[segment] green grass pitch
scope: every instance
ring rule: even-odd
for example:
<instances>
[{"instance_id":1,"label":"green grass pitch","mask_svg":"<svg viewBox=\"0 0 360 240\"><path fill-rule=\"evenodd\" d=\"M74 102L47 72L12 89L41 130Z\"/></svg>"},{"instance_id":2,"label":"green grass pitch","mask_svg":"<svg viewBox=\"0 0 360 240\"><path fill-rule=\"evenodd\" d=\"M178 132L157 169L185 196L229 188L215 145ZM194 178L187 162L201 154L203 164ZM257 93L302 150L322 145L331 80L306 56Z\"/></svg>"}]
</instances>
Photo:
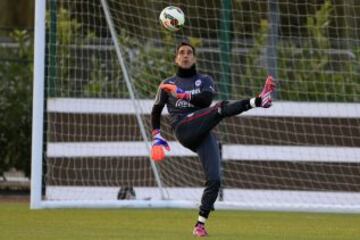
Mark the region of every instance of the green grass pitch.
<instances>
[{"instance_id":1,"label":"green grass pitch","mask_svg":"<svg viewBox=\"0 0 360 240\"><path fill-rule=\"evenodd\" d=\"M105 240L118 239L144 240L148 239L161 240L180 240L193 239L192 230L197 214L197 210L155 209L61 209L29 210L28 203L0 203L0 240L58 240L73 240ZM355 240L360 239L360 214L330 214L308 213L262 212L223 210L214 211L207 224L209 239L220 240L234 239L239 240Z\"/></svg>"}]
</instances>

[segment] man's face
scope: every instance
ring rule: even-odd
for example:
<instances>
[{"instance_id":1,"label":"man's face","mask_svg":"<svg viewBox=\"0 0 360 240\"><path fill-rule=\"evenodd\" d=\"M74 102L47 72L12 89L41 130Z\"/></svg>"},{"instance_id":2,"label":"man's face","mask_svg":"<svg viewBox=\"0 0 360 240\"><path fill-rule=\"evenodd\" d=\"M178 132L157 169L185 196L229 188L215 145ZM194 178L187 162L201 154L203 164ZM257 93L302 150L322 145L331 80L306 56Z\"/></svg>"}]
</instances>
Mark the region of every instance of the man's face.
<instances>
[{"instance_id":1,"label":"man's face","mask_svg":"<svg viewBox=\"0 0 360 240\"><path fill-rule=\"evenodd\" d=\"M189 46L185 45L183 46L182 46L178 49L177 54L175 59L175 63L180 67L184 69L189 69L195 62L196 64L196 56L195 58L192 48Z\"/></svg>"}]
</instances>

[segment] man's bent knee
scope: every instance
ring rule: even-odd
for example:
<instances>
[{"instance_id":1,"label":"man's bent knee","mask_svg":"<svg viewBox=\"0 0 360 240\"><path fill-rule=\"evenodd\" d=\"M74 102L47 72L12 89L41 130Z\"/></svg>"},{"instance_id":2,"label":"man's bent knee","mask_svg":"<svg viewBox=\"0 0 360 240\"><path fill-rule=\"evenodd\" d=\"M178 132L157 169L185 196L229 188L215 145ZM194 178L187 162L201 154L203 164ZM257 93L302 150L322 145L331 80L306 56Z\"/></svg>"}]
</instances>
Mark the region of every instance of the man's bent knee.
<instances>
[{"instance_id":1,"label":"man's bent knee","mask_svg":"<svg viewBox=\"0 0 360 240\"><path fill-rule=\"evenodd\" d=\"M212 191L216 190L215 191L217 190L218 191L220 187L221 183L220 179L216 179L212 180L208 180L206 183L206 187L209 189L214 190Z\"/></svg>"}]
</instances>

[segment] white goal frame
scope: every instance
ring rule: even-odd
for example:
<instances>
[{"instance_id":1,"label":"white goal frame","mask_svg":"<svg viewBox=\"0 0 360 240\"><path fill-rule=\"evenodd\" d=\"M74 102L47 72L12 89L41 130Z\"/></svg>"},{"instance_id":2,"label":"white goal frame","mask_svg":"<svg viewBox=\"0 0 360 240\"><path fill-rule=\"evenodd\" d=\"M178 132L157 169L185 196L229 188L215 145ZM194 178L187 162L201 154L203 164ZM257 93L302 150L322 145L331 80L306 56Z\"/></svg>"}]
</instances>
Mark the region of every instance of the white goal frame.
<instances>
[{"instance_id":1,"label":"white goal frame","mask_svg":"<svg viewBox=\"0 0 360 240\"><path fill-rule=\"evenodd\" d=\"M32 127L32 153L31 157L32 161L31 170L31 192L30 207L33 209L37 209L42 207L42 171L43 165L42 161L43 157L43 133L44 120L43 122L44 114L44 103L45 71L45 32L46 10L46 0L36 0L35 5L35 17L34 56L34 67L33 90L33 104ZM39 57L35 57L37 53Z\"/></svg>"}]
</instances>

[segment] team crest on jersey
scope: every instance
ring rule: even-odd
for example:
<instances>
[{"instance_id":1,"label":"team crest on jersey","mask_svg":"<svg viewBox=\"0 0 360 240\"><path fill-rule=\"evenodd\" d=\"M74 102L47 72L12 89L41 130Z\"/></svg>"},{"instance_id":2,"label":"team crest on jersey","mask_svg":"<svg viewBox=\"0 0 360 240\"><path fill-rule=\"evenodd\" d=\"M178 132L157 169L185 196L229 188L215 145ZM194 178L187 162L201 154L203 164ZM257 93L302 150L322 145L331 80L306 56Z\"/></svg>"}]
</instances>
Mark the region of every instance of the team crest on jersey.
<instances>
[{"instance_id":1,"label":"team crest on jersey","mask_svg":"<svg viewBox=\"0 0 360 240\"><path fill-rule=\"evenodd\" d=\"M202 84L202 83L201 79L197 79L195 82L195 86L198 87Z\"/></svg>"}]
</instances>

